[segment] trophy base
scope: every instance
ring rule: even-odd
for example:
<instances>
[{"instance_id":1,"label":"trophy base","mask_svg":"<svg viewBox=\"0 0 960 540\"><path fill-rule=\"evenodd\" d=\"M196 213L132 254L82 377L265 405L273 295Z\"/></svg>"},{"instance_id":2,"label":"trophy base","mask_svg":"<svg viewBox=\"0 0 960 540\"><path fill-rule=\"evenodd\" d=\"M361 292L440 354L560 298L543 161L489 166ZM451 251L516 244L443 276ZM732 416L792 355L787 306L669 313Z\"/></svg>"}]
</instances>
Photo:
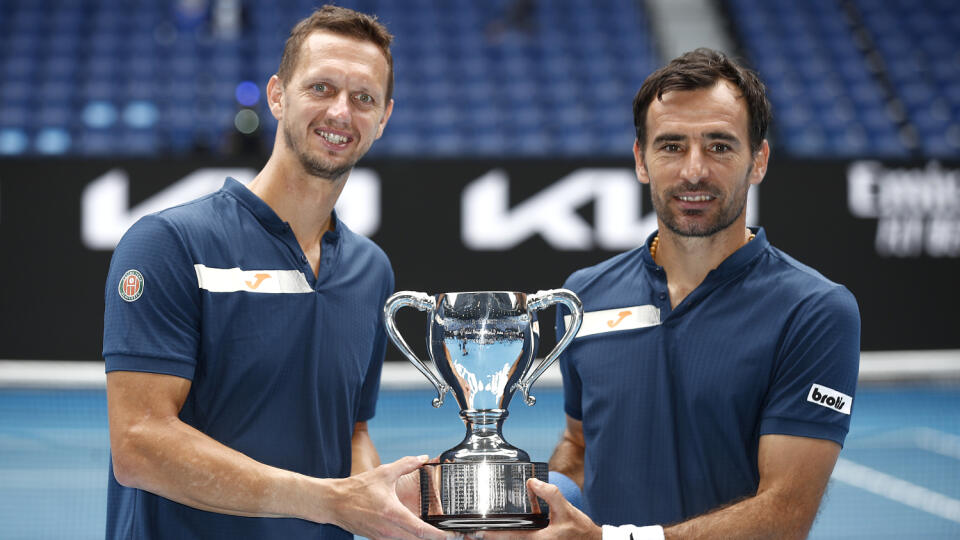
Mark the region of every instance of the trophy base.
<instances>
[{"instance_id":1,"label":"trophy base","mask_svg":"<svg viewBox=\"0 0 960 540\"><path fill-rule=\"evenodd\" d=\"M447 530L538 529L546 527L549 522L549 509L545 501L530 494L526 487L526 479L536 478L546 482L548 477L547 464L542 462L454 462L452 463L426 464L420 469L421 503L421 518L437 528Z\"/></svg>"},{"instance_id":2,"label":"trophy base","mask_svg":"<svg viewBox=\"0 0 960 540\"><path fill-rule=\"evenodd\" d=\"M428 516L423 518L427 523L439 529L446 530L471 531L482 530L509 530L538 529L545 528L549 523L549 518L547 514L502 514L494 516L472 515L448 515Z\"/></svg>"}]
</instances>

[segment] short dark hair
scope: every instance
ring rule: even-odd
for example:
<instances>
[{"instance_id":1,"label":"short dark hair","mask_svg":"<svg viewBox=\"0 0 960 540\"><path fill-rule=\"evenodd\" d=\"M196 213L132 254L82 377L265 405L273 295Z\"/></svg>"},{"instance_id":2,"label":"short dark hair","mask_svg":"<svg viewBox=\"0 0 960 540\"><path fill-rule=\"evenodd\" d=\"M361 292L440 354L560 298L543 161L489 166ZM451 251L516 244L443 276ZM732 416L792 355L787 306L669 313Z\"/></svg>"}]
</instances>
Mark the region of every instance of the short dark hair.
<instances>
[{"instance_id":1,"label":"short dark hair","mask_svg":"<svg viewBox=\"0 0 960 540\"><path fill-rule=\"evenodd\" d=\"M741 65L721 52L706 48L699 48L673 59L668 65L657 70L646 79L634 98L633 107L636 136L642 151L646 141L646 123L647 111L654 98L661 100L664 93L672 91L687 91L712 87L721 79L727 80L739 89L747 105L749 142L752 153L758 151L765 137L771 117L771 107L766 95L766 87L754 71Z\"/></svg>"},{"instance_id":2,"label":"short dark hair","mask_svg":"<svg viewBox=\"0 0 960 540\"><path fill-rule=\"evenodd\" d=\"M391 100L394 84L392 55L390 49L393 37L384 25L378 21L376 17L338 6L324 5L294 26L286 42L277 75L285 84L297 66L303 43L314 31L327 31L344 36L371 42L380 48L387 61L388 75L385 104Z\"/></svg>"}]
</instances>

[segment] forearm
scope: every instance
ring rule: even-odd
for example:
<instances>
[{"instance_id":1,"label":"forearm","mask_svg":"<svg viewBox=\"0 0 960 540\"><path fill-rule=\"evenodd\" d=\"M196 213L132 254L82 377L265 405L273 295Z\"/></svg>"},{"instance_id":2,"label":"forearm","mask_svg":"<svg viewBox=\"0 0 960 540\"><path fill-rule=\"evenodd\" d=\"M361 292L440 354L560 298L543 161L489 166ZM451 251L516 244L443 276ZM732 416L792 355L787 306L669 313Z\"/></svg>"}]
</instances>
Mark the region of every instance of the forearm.
<instances>
[{"instance_id":1,"label":"forearm","mask_svg":"<svg viewBox=\"0 0 960 540\"><path fill-rule=\"evenodd\" d=\"M699 539L718 538L741 539L801 539L806 538L815 516L804 509L804 505L792 503L789 496L771 490L718 509L711 512L665 528L664 533L666 540L677 539Z\"/></svg>"},{"instance_id":2,"label":"forearm","mask_svg":"<svg viewBox=\"0 0 960 540\"><path fill-rule=\"evenodd\" d=\"M558 444L548 463L548 468L552 471L558 472L570 478L582 489L584 480L584 447L578 443L565 431L564 436Z\"/></svg>"},{"instance_id":3,"label":"forearm","mask_svg":"<svg viewBox=\"0 0 960 540\"><path fill-rule=\"evenodd\" d=\"M158 418L143 421L112 438L114 466L118 481L125 485L142 489L195 508L233 515L267 517L296 517L321 522L332 522L329 501L335 501L335 480L313 478L262 464L241 453L227 447L179 420Z\"/></svg>"},{"instance_id":4,"label":"forearm","mask_svg":"<svg viewBox=\"0 0 960 540\"><path fill-rule=\"evenodd\" d=\"M378 453L370 437L366 422L358 422L355 426L351 444L352 454L351 471L351 475L359 474L378 467L381 463Z\"/></svg>"}]
</instances>

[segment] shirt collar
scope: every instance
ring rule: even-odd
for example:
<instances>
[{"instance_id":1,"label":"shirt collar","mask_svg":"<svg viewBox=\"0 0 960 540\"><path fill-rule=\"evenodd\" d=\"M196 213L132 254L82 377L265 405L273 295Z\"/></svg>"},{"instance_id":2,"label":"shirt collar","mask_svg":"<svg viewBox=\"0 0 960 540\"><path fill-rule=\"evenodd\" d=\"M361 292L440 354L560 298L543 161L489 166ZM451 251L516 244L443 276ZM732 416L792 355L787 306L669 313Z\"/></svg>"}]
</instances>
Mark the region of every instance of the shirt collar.
<instances>
[{"instance_id":1,"label":"shirt collar","mask_svg":"<svg viewBox=\"0 0 960 540\"><path fill-rule=\"evenodd\" d=\"M278 216L270 206L245 185L231 177L227 177L222 188L224 192L234 197L250 210L266 229L277 234L283 234L290 230L290 226ZM333 228L323 236L334 242L339 240L345 227L334 209L331 216Z\"/></svg>"},{"instance_id":2,"label":"shirt collar","mask_svg":"<svg viewBox=\"0 0 960 540\"><path fill-rule=\"evenodd\" d=\"M711 274L718 276L724 276L736 273L750 262L770 245L763 227L750 227L751 232L757 236L747 243L724 260ZM656 269L660 266L654 261L650 253L650 246L654 238L658 235L658 231L654 231L647 238L642 249L642 259L645 265L652 269Z\"/></svg>"},{"instance_id":3,"label":"shirt collar","mask_svg":"<svg viewBox=\"0 0 960 540\"><path fill-rule=\"evenodd\" d=\"M720 278L738 273L747 266L769 246L765 231L761 226L754 228L750 228L751 232L755 234L755 238L744 245L725 259L712 273L716 276Z\"/></svg>"}]
</instances>

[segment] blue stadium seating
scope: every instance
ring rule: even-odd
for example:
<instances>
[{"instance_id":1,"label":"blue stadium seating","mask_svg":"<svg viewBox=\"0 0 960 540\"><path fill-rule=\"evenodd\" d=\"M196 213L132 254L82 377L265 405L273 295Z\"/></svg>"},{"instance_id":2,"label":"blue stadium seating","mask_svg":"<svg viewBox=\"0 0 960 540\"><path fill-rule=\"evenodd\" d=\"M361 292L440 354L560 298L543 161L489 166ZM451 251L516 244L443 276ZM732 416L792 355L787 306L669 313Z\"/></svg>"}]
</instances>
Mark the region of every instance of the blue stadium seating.
<instances>
[{"instance_id":1,"label":"blue stadium seating","mask_svg":"<svg viewBox=\"0 0 960 540\"><path fill-rule=\"evenodd\" d=\"M884 37L875 42L884 59L891 85L904 106L908 123L916 129L919 149L924 155L935 157L957 157L960 153L960 139L956 136L960 126L960 61L957 54L960 49L960 4L952 1L934 0L919 2L915 0L856 0L856 4L868 29L875 35Z\"/></svg>"},{"instance_id":2,"label":"blue stadium seating","mask_svg":"<svg viewBox=\"0 0 960 540\"><path fill-rule=\"evenodd\" d=\"M769 86L776 117L774 133L788 152L802 156L843 157L867 156L890 157L960 157L960 107L956 100L960 93L960 63L956 55L960 47L960 4L952 0L855 0L849 3L836 0L810 0L802 3L789 0L727 0L731 18L747 54Z\"/></svg>"},{"instance_id":3,"label":"blue stadium seating","mask_svg":"<svg viewBox=\"0 0 960 540\"><path fill-rule=\"evenodd\" d=\"M629 156L633 135L631 99L643 79L661 63L643 3L633 0L403 0L345 0L339 4L377 14L395 36L396 108L386 136L373 149L373 155L410 157ZM0 5L0 154L150 155L159 153L226 152L235 130L233 119L240 107L234 93L239 82L254 81L262 93L276 69L290 26L316 6L315 0L244 1L245 22L239 39L221 39L212 34L209 13L177 13L176 2L112 0L4 0ZM950 0L727 0L722 3L746 57L768 83L775 114L772 138L779 151L809 157L960 157L960 2ZM262 98L252 107L261 118L259 136L265 149L271 147L276 124Z\"/></svg>"}]
</instances>

